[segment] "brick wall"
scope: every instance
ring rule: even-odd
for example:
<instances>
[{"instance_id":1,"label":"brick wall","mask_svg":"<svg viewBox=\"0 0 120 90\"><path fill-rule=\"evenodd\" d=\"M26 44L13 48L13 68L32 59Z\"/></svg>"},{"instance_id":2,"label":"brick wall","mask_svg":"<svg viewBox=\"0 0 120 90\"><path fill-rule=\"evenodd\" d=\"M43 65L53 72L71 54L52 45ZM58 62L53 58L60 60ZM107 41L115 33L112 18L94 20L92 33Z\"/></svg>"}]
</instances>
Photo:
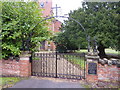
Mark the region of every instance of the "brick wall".
<instances>
[{"instance_id":1,"label":"brick wall","mask_svg":"<svg viewBox=\"0 0 120 90\"><path fill-rule=\"evenodd\" d=\"M117 65L110 65L106 64L102 65L100 62L98 65L98 80L103 81L112 81L110 82L120 81L120 68L117 67Z\"/></svg>"},{"instance_id":2,"label":"brick wall","mask_svg":"<svg viewBox=\"0 0 120 90\"><path fill-rule=\"evenodd\" d=\"M114 60L116 59L112 60L114 59L109 60L105 59L106 60L103 59L102 61L99 57L92 55L86 55L87 64L86 67L86 80L89 82L97 82L101 81L105 82L103 81L108 82L120 82L120 60L118 59ZM97 74L94 74L92 75L88 73L88 63L91 63L89 62L93 62L97 64Z\"/></svg>"},{"instance_id":3,"label":"brick wall","mask_svg":"<svg viewBox=\"0 0 120 90\"><path fill-rule=\"evenodd\" d=\"M26 57L22 58L21 57L19 61L13 60L0 60L0 72L2 72L1 75L6 76L20 76L24 77L32 75L31 74L31 63L29 62L29 58L28 57L24 58Z\"/></svg>"}]
</instances>

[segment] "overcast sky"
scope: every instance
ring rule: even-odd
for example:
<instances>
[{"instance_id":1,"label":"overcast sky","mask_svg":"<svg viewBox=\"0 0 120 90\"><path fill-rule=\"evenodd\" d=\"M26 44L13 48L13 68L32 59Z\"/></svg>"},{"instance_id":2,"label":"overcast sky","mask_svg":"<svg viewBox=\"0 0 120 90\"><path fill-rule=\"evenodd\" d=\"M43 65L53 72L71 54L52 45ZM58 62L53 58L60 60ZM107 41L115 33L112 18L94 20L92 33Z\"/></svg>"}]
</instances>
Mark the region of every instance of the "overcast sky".
<instances>
[{"instance_id":1,"label":"overcast sky","mask_svg":"<svg viewBox=\"0 0 120 90\"><path fill-rule=\"evenodd\" d=\"M59 9L58 10L58 15L62 15L67 14L70 12L71 9L72 11L78 9L80 6L81 8L81 2L84 0L53 0L53 7L55 7L57 3L58 7L62 7ZM55 14L55 9L54 12Z\"/></svg>"}]
</instances>

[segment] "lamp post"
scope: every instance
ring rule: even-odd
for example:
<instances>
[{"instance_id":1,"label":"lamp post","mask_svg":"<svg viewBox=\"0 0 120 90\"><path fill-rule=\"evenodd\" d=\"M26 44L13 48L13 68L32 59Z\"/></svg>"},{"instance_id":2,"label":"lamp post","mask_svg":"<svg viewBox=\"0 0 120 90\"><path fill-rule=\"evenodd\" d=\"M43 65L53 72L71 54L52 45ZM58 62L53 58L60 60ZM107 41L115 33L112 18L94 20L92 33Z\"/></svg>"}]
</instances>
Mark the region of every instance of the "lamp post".
<instances>
[{"instance_id":1,"label":"lamp post","mask_svg":"<svg viewBox=\"0 0 120 90\"><path fill-rule=\"evenodd\" d=\"M88 52L90 52L90 36L87 36L88 46Z\"/></svg>"},{"instance_id":2,"label":"lamp post","mask_svg":"<svg viewBox=\"0 0 120 90\"><path fill-rule=\"evenodd\" d=\"M96 37L95 35L93 42L94 43L93 46L93 52L96 53L97 51L97 44Z\"/></svg>"}]
</instances>

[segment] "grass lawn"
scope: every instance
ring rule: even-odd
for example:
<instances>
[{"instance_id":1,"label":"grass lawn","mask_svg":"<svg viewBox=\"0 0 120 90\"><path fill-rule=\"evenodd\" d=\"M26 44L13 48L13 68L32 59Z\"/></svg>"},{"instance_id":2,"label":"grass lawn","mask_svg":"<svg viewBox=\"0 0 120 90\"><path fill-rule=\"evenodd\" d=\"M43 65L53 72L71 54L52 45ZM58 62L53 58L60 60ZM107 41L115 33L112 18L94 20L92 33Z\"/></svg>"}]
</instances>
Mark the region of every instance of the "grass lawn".
<instances>
[{"instance_id":1,"label":"grass lawn","mask_svg":"<svg viewBox=\"0 0 120 90\"><path fill-rule=\"evenodd\" d=\"M32 57L32 60L41 60L41 58L39 57Z\"/></svg>"},{"instance_id":2,"label":"grass lawn","mask_svg":"<svg viewBox=\"0 0 120 90\"><path fill-rule=\"evenodd\" d=\"M107 53L114 54L120 54L120 50L119 52L115 50L109 48L105 49L106 54Z\"/></svg>"},{"instance_id":3,"label":"grass lawn","mask_svg":"<svg viewBox=\"0 0 120 90\"><path fill-rule=\"evenodd\" d=\"M16 77L0 77L0 87L3 87L7 85L12 85L18 82L24 78Z\"/></svg>"},{"instance_id":4,"label":"grass lawn","mask_svg":"<svg viewBox=\"0 0 120 90\"><path fill-rule=\"evenodd\" d=\"M110 54L119 54L120 56L120 50L119 52L115 50L110 48L106 48L105 51L107 55L107 53ZM81 53L87 53L87 49L81 49L80 51L76 51L76 52Z\"/></svg>"},{"instance_id":5,"label":"grass lawn","mask_svg":"<svg viewBox=\"0 0 120 90\"><path fill-rule=\"evenodd\" d=\"M85 65L85 61L83 57L76 56L70 55L64 55L65 58L70 62L74 64L79 66L80 68L84 69Z\"/></svg>"},{"instance_id":6,"label":"grass lawn","mask_svg":"<svg viewBox=\"0 0 120 90\"><path fill-rule=\"evenodd\" d=\"M75 52L82 53L87 53L89 51L86 49L80 49L82 50L78 50Z\"/></svg>"}]
</instances>

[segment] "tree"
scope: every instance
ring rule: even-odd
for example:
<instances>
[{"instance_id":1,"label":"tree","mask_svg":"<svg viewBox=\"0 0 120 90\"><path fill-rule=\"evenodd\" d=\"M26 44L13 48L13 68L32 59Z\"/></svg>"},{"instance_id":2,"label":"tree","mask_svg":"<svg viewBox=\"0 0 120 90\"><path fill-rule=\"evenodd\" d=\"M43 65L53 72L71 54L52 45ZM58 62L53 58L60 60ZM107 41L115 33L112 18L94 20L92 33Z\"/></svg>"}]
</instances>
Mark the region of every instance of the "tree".
<instances>
[{"instance_id":1,"label":"tree","mask_svg":"<svg viewBox=\"0 0 120 90\"><path fill-rule=\"evenodd\" d=\"M80 47L85 48L86 48L86 44L88 43L82 41L85 41L86 37L85 39L85 35L82 29L81 28L81 32L78 32L79 30L79 28L77 32L77 29L75 33L75 30L73 30L78 28L74 28L74 26L70 25L68 25L69 22L69 24L73 22L74 21L68 22L66 21L64 26L63 24L61 30L61 31L54 39L54 40L56 43L58 50L59 51L67 52L65 51L70 50L76 50L80 48ZM80 25L78 23L74 23L77 25L78 24L78 27L80 27ZM81 34L82 33L84 34Z\"/></svg>"},{"instance_id":2,"label":"tree","mask_svg":"<svg viewBox=\"0 0 120 90\"><path fill-rule=\"evenodd\" d=\"M119 3L113 2L111 3L110 1L109 3L107 2L100 3L94 2L83 2L82 8L77 9L79 10L74 10L74 11L69 13L69 17L71 17L75 19L81 23L84 27L86 31L83 31L81 27L75 22L69 19L66 21L62 29L63 29L65 34L64 33L63 37L66 36L68 37L70 43L73 42L73 45L71 46L76 46L78 47L80 45L84 47L88 46L87 45L87 43L86 36L90 35L92 41L96 36L98 46L99 54L99 55L101 58L106 57L105 50L106 47L110 47L116 49L116 50L120 50L118 43L119 41L120 43L120 33L119 35L120 30L119 25L120 19L119 15L120 5L120 1Z\"/></svg>"},{"instance_id":3,"label":"tree","mask_svg":"<svg viewBox=\"0 0 120 90\"><path fill-rule=\"evenodd\" d=\"M1 31L2 25L2 19L0 15L0 60L2 57L2 49L1 48L2 42L1 37L2 39L1 35L2 36L1 34L2 30ZM0 13L2 13L2 5L0 1Z\"/></svg>"},{"instance_id":4,"label":"tree","mask_svg":"<svg viewBox=\"0 0 120 90\"><path fill-rule=\"evenodd\" d=\"M120 17L116 17L120 14L116 12L119 7L120 1L119 3L111 2L113 3L107 2L101 3L85 2L87 3L83 3L83 8L86 13L91 18L87 18L89 24L87 25L87 29L89 26L90 30L88 30L89 35L92 37L92 36L96 36L97 38L98 48L99 52L99 56L102 58L107 57L105 53L105 48L107 47L111 47L117 50L119 50L118 47L118 42L120 39L118 39L119 35L120 35L119 32L120 29L118 24L117 24L115 19Z\"/></svg>"},{"instance_id":5,"label":"tree","mask_svg":"<svg viewBox=\"0 0 120 90\"><path fill-rule=\"evenodd\" d=\"M27 50L31 51L35 51L37 46L41 44L38 43L41 42L45 40L50 36L50 32L48 30L47 23L45 22L38 23L45 18L42 17L42 15L41 10L36 2L2 2L2 16L1 14L2 20L2 57L4 58L8 57L7 58L12 55L15 56L19 56L21 52L21 51L25 51Z\"/></svg>"}]
</instances>

